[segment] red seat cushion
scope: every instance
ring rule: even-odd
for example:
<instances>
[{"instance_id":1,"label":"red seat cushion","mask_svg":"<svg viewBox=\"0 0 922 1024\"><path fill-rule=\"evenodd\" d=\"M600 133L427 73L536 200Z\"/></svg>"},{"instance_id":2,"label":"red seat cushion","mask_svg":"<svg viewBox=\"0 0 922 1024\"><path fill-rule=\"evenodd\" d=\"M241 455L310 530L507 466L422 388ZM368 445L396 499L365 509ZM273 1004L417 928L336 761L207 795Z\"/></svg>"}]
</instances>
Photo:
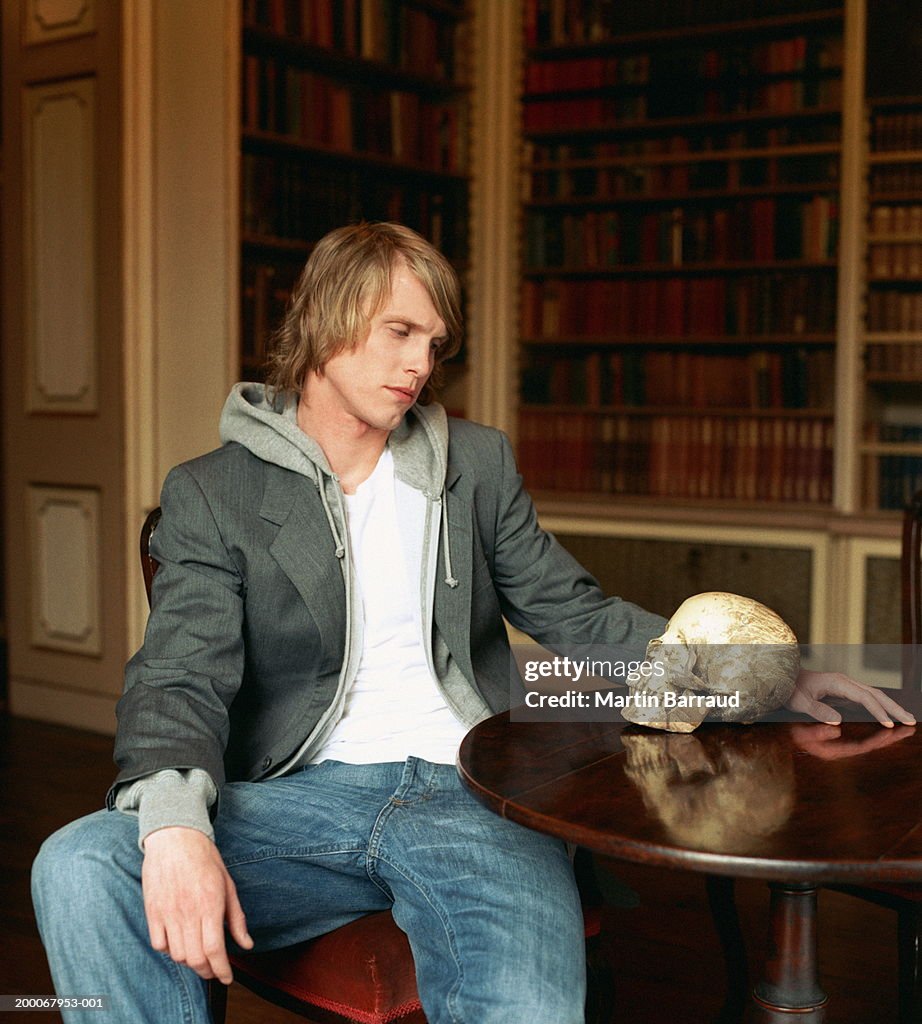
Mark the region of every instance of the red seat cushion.
<instances>
[{"instance_id":1,"label":"red seat cushion","mask_svg":"<svg viewBox=\"0 0 922 1024\"><path fill-rule=\"evenodd\" d=\"M232 957L235 974L244 984L251 978L303 1002L341 1015L344 1019L365 1024L385 1024L396 1021L406 1024L426 1024L417 992L413 961L406 935L395 925L390 910L368 915L309 942L275 951Z\"/></svg>"},{"instance_id":2,"label":"red seat cushion","mask_svg":"<svg viewBox=\"0 0 922 1024\"><path fill-rule=\"evenodd\" d=\"M262 986L280 991L291 998L358 1024L426 1024L417 992L414 967L408 940L394 922L390 911L382 911L361 918L312 941L270 952L231 957L237 979L245 985L251 980ZM601 925L599 908L584 907L586 938L599 934Z\"/></svg>"}]
</instances>

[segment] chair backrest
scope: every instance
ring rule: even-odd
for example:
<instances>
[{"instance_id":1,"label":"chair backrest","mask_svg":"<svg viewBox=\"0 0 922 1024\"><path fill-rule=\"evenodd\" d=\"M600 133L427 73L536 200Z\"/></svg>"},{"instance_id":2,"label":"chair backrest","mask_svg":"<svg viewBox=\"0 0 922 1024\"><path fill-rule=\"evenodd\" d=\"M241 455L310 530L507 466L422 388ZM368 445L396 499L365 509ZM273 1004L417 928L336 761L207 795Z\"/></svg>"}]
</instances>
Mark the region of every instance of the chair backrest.
<instances>
[{"instance_id":1,"label":"chair backrest","mask_svg":"<svg viewBox=\"0 0 922 1024\"><path fill-rule=\"evenodd\" d=\"M901 639L903 646L903 688L908 689L918 689L922 678L922 661L920 649L922 642L922 491L918 491L904 509L901 554Z\"/></svg>"},{"instance_id":2,"label":"chair backrest","mask_svg":"<svg viewBox=\"0 0 922 1024\"><path fill-rule=\"evenodd\" d=\"M922 563L919 556L922 551L922 491L918 491L904 510L901 557L902 615L902 644L922 644Z\"/></svg>"},{"instance_id":3,"label":"chair backrest","mask_svg":"<svg viewBox=\"0 0 922 1024\"><path fill-rule=\"evenodd\" d=\"M147 598L149 606L151 599L151 589L153 578L160 564L150 554L149 549L150 541L161 517L161 508L156 506L147 516L142 527L140 535L140 553L141 565Z\"/></svg>"}]
</instances>

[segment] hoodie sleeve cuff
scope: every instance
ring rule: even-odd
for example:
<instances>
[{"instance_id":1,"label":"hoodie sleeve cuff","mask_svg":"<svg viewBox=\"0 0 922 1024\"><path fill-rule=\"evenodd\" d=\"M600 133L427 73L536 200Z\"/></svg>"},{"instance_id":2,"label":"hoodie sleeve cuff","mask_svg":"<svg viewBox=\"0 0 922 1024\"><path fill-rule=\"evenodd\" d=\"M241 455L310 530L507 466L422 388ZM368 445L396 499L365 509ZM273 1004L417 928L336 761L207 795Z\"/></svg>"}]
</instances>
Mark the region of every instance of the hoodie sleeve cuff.
<instances>
[{"instance_id":1,"label":"hoodie sleeve cuff","mask_svg":"<svg viewBox=\"0 0 922 1024\"><path fill-rule=\"evenodd\" d=\"M122 788L116 795L115 807L119 810L130 813L137 813L139 821L139 846L143 851L145 838L152 832L162 828L178 826L194 828L213 839L214 835L209 816L209 806L214 803L217 793L216 788L209 774L201 769L179 770L169 769L154 773Z\"/></svg>"}]
</instances>

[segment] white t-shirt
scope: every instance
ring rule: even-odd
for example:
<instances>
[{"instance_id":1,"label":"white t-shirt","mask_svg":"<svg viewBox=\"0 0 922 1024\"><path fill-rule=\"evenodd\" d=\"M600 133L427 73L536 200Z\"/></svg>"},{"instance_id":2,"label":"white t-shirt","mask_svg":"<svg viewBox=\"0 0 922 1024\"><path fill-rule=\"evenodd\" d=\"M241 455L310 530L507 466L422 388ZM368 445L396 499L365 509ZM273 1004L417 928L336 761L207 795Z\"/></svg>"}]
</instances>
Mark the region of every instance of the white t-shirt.
<instances>
[{"instance_id":1,"label":"white t-shirt","mask_svg":"<svg viewBox=\"0 0 922 1024\"><path fill-rule=\"evenodd\" d=\"M436 763L453 763L465 729L447 706L428 667L424 644L421 602L419 595L423 529L427 509L425 496L395 478L392 453L386 448L372 474L350 495L345 495L353 564L363 617L363 653L354 683L346 697L343 716L312 759L314 764L328 759L354 763L378 763L402 761L412 754ZM400 506L413 508L413 522L398 529L396 488L405 488ZM414 550L405 552L402 535L412 524Z\"/></svg>"}]
</instances>

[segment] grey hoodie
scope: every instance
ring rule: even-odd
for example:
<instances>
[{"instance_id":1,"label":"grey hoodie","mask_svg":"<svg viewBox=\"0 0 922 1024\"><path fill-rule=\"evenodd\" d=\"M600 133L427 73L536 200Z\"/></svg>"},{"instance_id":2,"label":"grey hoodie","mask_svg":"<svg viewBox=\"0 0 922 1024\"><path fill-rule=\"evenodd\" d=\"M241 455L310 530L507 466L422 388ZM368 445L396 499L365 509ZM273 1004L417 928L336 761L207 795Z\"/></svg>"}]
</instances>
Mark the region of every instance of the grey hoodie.
<instances>
[{"instance_id":1,"label":"grey hoodie","mask_svg":"<svg viewBox=\"0 0 922 1024\"><path fill-rule=\"evenodd\" d=\"M224 443L238 442L260 459L308 477L317 487L344 577L346 597L346 649L334 701L292 757L272 774L277 776L306 761L321 746L341 716L347 694L357 673L362 652L362 618L354 613L360 607L349 546L345 504L342 489L320 446L297 426L297 396L287 393L271 403L262 384L240 383L232 388L221 416L220 435ZM413 406L388 439L397 478L426 497L426 512L422 524L415 523L414 508L398 508L398 521L417 544L421 525L423 538L419 582L420 611L428 665L449 708L464 725L471 726L491 712L452 659L434 658L432 621L435 586L457 586L452 573L444 495L448 442L447 416L441 405ZM209 775L201 769L169 770L154 773L120 789L115 798L119 810L139 812L140 843L151 831L170 825L185 825L213 835L207 811L217 792ZM437 583L438 539L441 534L446 575ZM442 677L435 671L436 662L447 666Z\"/></svg>"}]
</instances>

